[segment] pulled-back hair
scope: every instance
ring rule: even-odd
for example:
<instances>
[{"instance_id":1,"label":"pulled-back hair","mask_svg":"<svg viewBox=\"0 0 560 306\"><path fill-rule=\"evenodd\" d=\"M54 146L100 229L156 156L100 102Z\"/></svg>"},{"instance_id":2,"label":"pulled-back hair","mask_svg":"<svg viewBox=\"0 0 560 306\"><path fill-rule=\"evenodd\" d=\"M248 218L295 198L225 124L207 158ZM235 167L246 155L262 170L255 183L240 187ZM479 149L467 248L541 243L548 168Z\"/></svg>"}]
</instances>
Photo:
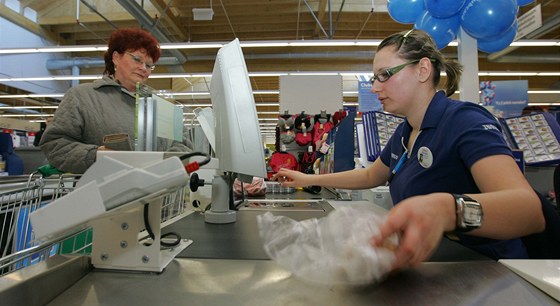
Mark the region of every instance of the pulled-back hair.
<instances>
[{"instance_id":1,"label":"pulled-back hair","mask_svg":"<svg viewBox=\"0 0 560 306\"><path fill-rule=\"evenodd\" d=\"M114 75L115 69L112 59L112 55L115 51L122 54L128 50L134 50L145 49L147 53L155 63L160 57L161 52L160 50L159 43L155 37L145 30L134 28L127 28L123 29L118 29L112 33L109 39L108 48L104 55L105 67L104 75Z\"/></svg>"},{"instance_id":2,"label":"pulled-back hair","mask_svg":"<svg viewBox=\"0 0 560 306\"><path fill-rule=\"evenodd\" d=\"M446 71L447 79L445 86L446 95L451 96L457 90L462 71L462 65L455 61L446 59L438 49L433 39L425 32L421 30L413 29L393 34L385 38L378 47L377 51L389 46L394 46L397 51L397 55L403 59L412 60L419 60L425 57L431 60L434 69L433 80L433 84L436 89L439 84L440 80L441 71Z\"/></svg>"}]
</instances>

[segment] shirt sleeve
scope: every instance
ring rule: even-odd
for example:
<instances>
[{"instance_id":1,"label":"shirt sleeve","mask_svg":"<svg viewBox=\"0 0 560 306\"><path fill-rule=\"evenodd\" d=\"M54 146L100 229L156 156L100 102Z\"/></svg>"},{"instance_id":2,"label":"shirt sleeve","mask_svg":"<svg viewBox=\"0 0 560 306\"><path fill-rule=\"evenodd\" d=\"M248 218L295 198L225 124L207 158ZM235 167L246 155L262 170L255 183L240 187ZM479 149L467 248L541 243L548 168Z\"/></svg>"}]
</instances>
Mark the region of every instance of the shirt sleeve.
<instances>
[{"instance_id":1,"label":"shirt sleeve","mask_svg":"<svg viewBox=\"0 0 560 306\"><path fill-rule=\"evenodd\" d=\"M469 168L477 161L485 157L502 154L512 156L511 148L508 146L500 124L496 118L491 114L485 110L481 109L476 105L471 105L463 108L457 112L454 120L457 124L457 132L455 140L456 145L462 160L465 161L466 166Z\"/></svg>"}]
</instances>

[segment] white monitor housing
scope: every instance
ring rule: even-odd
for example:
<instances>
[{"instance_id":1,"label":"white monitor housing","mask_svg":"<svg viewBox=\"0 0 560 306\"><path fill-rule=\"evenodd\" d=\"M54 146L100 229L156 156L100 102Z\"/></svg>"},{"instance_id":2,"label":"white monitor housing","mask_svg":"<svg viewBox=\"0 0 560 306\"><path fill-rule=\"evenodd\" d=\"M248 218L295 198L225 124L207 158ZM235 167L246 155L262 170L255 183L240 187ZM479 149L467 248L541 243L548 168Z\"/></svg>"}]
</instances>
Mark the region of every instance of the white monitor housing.
<instances>
[{"instance_id":1,"label":"white monitor housing","mask_svg":"<svg viewBox=\"0 0 560 306\"><path fill-rule=\"evenodd\" d=\"M215 178L212 184L212 209L205 214L206 221L210 223L230 223L236 220L235 211L231 210L232 196L232 181L235 177L245 182L251 182L253 177L266 177L266 167L264 155L264 151L253 93L239 40L236 39L225 45L218 51L213 71L210 89L212 103L215 120L215 150L219 163L219 171L225 174Z\"/></svg>"}]
</instances>

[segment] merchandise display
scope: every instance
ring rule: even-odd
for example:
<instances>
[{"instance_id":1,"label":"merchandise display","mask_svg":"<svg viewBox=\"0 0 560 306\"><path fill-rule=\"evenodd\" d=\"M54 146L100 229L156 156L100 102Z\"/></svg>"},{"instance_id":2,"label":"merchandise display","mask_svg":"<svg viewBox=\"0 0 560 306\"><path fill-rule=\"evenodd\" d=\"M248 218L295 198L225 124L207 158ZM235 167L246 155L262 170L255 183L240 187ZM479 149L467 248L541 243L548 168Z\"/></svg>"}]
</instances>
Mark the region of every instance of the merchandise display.
<instances>
[{"instance_id":1,"label":"merchandise display","mask_svg":"<svg viewBox=\"0 0 560 306\"><path fill-rule=\"evenodd\" d=\"M304 111L294 114L290 114L288 110L279 115L276 127L276 140L275 145L277 149L272 155L269 161L269 171L275 173L281 168L286 168L307 173L314 173L314 163L319 159L323 159L328 152L332 138L329 142L329 136L331 132L336 130L340 124L347 116L347 111L342 109L331 114L327 114L324 110L317 114L313 115L308 114Z\"/></svg>"},{"instance_id":2,"label":"merchandise display","mask_svg":"<svg viewBox=\"0 0 560 306\"><path fill-rule=\"evenodd\" d=\"M557 164L560 162L560 126L553 115L547 112L498 119L502 126L505 138L512 149L518 149L523 151L524 160L527 165L534 166L539 166ZM368 161L374 161L379 155L394 132L397 126L404 121L403 117L377 111L366 112L362 115L364 127L366 153Z\"/></svg>"},{"instance_id":3,"label":"merchandise display","mask_svg":"<svg viewBox=\"0 0 560 306\"><path fill-rule=\"evenodd\" d=\"M366 112L362 114L365 134L365 140L367 159L369 161L374 161L378 157L392 135L395 131L398 125L404 121L404 118L399 116L383 112L375 111L370 112Z\"/></svg>"},{"instance_id":4,"label":"merchandise display","mask_svg":"<svg viewBox=\"0 0 560 306\"><path fill-rule=\"evenodd\" d=\"M560 144L559 140L560 132L560 126L552 114L548 113L537 113L532 114L500 119L506 138L512 149L519 149L523 151L525 163L532 166L538 166L556 164L560 163Z\"/></svg>"}]
</instances>

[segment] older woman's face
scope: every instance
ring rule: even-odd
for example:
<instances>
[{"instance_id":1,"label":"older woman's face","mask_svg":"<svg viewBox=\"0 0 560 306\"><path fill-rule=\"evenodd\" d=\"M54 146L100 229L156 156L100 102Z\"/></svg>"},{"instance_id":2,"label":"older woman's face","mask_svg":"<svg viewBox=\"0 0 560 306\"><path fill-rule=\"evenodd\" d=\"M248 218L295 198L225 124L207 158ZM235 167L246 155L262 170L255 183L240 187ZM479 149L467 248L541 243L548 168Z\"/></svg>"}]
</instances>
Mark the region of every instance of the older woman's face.
<instances>
[{"instance_id":1,"label":"older woman's face","mask_svg":"<svg viewBox=\"0 0 560 306\"><path fill-rule=\"evenodd\" d=\"M151 72L151 68L154 64L153 60L144 49L139 49L137 50L128 50L121 54L117 52L113 52L113 60L115 67L115 78L126 88L130 91L135 91L137 81L141 83L147 80Z\"/></svg>"}]
</instances>

